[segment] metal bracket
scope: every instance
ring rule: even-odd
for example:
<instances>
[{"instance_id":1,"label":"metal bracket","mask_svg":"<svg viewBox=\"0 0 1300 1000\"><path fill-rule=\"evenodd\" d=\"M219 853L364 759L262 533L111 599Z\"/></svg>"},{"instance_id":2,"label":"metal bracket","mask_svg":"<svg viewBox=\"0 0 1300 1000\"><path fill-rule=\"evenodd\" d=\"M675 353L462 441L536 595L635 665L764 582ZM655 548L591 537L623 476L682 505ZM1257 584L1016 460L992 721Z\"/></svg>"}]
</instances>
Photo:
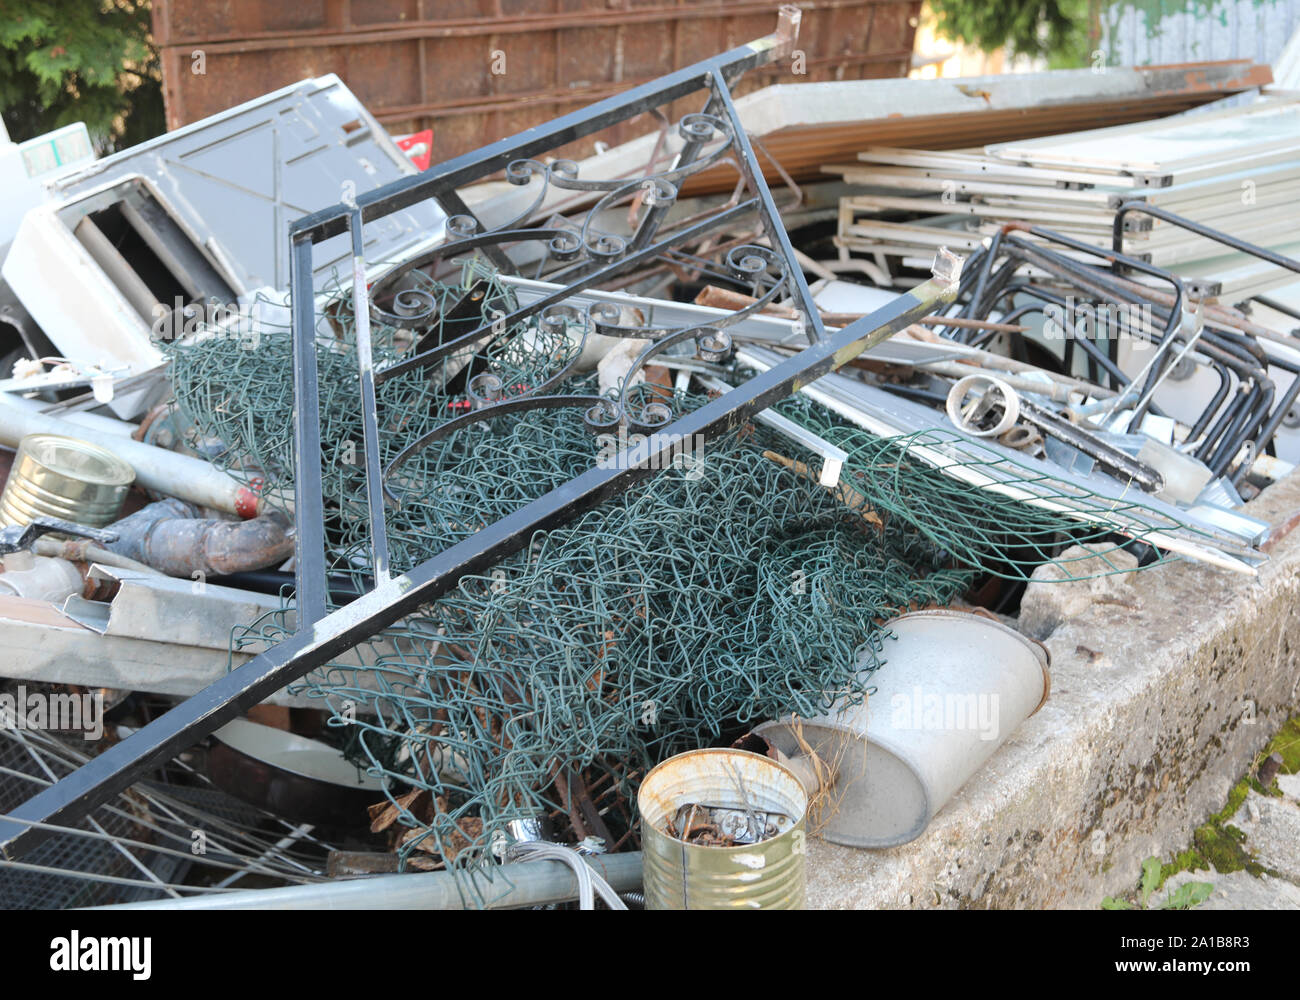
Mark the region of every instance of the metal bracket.
<instances>
[{"instance_id":1,"label":"metal bracket","mask_svg":"<svg viewBox=\"0 0 1300 1000\"><path fill-rule=\"evenodd\" d=\"M25 526L6 526L0 530L0 555L30 549L37 538L50 533L57 533L70 536L86 538L105 544L118 540L118 534L113 531L87 526L57 518L41 516L36 518Z\"/></svg>"}]
</instances>

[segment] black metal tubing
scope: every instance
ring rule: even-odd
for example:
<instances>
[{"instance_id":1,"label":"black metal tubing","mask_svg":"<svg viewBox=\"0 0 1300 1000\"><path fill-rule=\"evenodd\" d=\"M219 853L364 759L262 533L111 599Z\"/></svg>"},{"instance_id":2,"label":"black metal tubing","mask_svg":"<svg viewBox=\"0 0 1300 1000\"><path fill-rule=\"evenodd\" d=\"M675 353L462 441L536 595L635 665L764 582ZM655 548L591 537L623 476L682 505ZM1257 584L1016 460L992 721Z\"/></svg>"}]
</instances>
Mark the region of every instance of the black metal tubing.
<instances>
[{"instance_id":1,"label":"black metal tubing","mask_svg":"<svg viewBox=\"0 0 1300 1000\"><path fill-rule=\"evenodd\" d=\"M1152 304L1153 314L1165 315L1165 327L1156 347L1158 363L1149 371L1141 388L1132 420L1137 421L1147 410L1159 414L1150 397L1143 400L1157 383L1170 358L1163 354L1176 339L1182 318L1183 284L1178 277L1145 262L1119 254L1109 254L1074 239L1033 226L1029 232L1075 250L1106 260L1121 261L1134 269L1171 284L1174 289L1174 301L1166 313ZM1020 238L1011 237L1008 242L1014 245L1020 253L1040 266L1091 287L1095 294L1112 295L1119 301L1147 301L1128 289L1118 288L1106 281L1105 276L1096 269L1042 247L1035 247ZM1118 340L1112 339L1110 357L1113 362L1117 360Z\"/></svg>"},{"instance_id":2,"label":"black metal tubing","mask_svg":"<svg viewBox=\"0 0 1300 1000\"><path fill-rule=\"evenodd\" d=\"M1064 306L1066 301L1038 294L1038 288L1028 281L1013 281L1024 256L1019 249L1027 244L1020 240L1018 245L1012 245L1002 265L994 272L992 255L984 259L975 292L959 316L986 316L1011 289L1030 292L1045 301ZM1111 294L1111 289L1103 288L1096 269L1039 246L1041 257L1033 262L1074 284L1085 283L1084 287L1094 295ZM1089 374L1097 382L1100 368L1110 375L1111 387L1125 387L1131 382L1118 368L1117 338L1110 338L1106 354L1102 354L1095 344L1086 338L1072 337L1067 344L1065 361L1068 365L1072 358L1070 349L1076 343L1088 356ZM957 330L953 338L974 344L981 344L992 336ZM989 251L993 252L1002 246L1003 233L999 230L990 241ZM1144 301L1135 296L1130 296L1127 301ZM1012 315L1024 314L1021 310L1013 310ZM1054 261L1057 267L1049 267L1048 260ZM1004 322L1014 321L1004 316Z\"/></svg>"},{"instance_id":3,"label":"black metal tubing","mask_svg":"<svg viewBox=\"0 0 1300 1000\"><path fill-rule=\"evenodd\" d=\"M1082 350L1089 355L1089 362L1102 367L1118 387L1125 387L1131 382L1127 377L1093 341L1086 337L1080 337L1075 333L1073 324L1066 320L1070 328L1069 343L1077 343ZM1056 305L1064 309L1067 305L1066 299L1058 294L1026 281L1013 283L999 293L994 303L1009 295L1026 294L1045 303ZM1028 304L1014 310L1003 318L1002 322L1014 322L1014 318L1029 311L1037 310L1041 311L1041 306ZM1068 368L1066 374L1071 374Z\"/></svg>"},{"instance_id":4,"label":"black metal tubing","mask_svg":"<svg viewBox=\"0 0 1300 1000\"><path fill-rule=\"evenodd\" d=\"M1260 428L1255 438L1257 455L1262 452L1269 446L1276 432L1277 428L1300 396L1300 376L1296 376L1282 399ZM1250 463L1243 462L1233 475L1232 480L1236 484L1250 472Z\"/></svg>"},{"instance_id":5,"label":"black metal tubing","mask_svg":"<svg viewBox=\"0 0 1300 1000\"><path fill-rule=\"evenodd\" d=\"M957 301L940 315L953 314L954 318L965 318L970 316L972 308L980 296L983 280L996 255L992 247L979 247L967 259L963 268L963 275L959 286ZM935 332L942 336L961 342L968 342L970 331L963 327L936 327ZM967 292L974 286L974 290L968 297Z\"/></svg>"},{"instance_id":6,"label":"black metal tubing","mask_svg":"<svg viewBox=\"0 0 1300 1000\"><path fill-rule=\"evenodd\" d=\"M977 299L973 293L964 307L957 312L956 318L983 319L987 317L995 304L1001 297L1003 291L1017 276L1019 261L1009 252L1001 264L992 269L986 280L976 284ZM960 343L973 344L978 340L982 342L982 334L978 331L963 327L943 328L941 333Z\"/></svg>"},{"instance_id":7,"label":"black metal tubing","mask_svg":"<svg viewBox=\"0 0 1300 1000\"><path fill-rule=\"evenodd\" d=\"M1239 383L1235 398L1223 409L1192 454L1208 464L1208 457L1222 437L1237 420L1242 412L1249 409L1254 399L1254 393L1243 383Z\"/></svg>"},{"instance_id":8,"label":"black metal tubing","mask_svg":"<svg viewBox=\"0 0 1300 1000\"><path fill-rule=\"evenodd\" d=\"M1205 360L1220 376L1220 386L1193 425L1189 435L1189 441L1195 441L1217 413L1218 419L1194 453L1196 457L1205 459L1215 473L1222 473L1227 458L1215 465L1210 457L1219 453L1218 445L1223 434L1237 435L1237 446L1229 450L1228 457L1236 453L1259 421L1242 421L1242 416L1254 412L1262 396L1271 397L1273 391L1265 370L1253 357L1211 330L1208 322L1193 351ZM1230 368L1244 388L1220 414L1219 410L1231 391ZM1161 416L1166 415L1155 405L1153 396L1145 405L1134 408L1135 418L1148 411ZM1160 304L1148 302L1154 316L1164 321L1171 319L1173 314ZM1128 296L1129 301L1145 301L1138 294ZM1125 289L1113 289L1113 294L1124 297Z\"/></svg>"},{"instance_id":9,"label":"black metal tubing","mask_svg":"<svg viewBox=\"0 0 1300 1000\"><path fill-rule=\"evenodd\" d=\"M1122 256L1125 217L1130 213L1143 214L1158 219L1235 250L1246 253L1276 266L1300 273L1300 262L1189 219L1143 201L1127 201L1120 205L1115 214L1112 233L1112 246L1115 256L1112 266L1116 274L1122 273L1121 265L1127 263Z\"/></svg>"},{"instance_id":10,"label":"black metal tubing","mask_svg":"<svg viewBox=\"0 0 1300 1000\"><path fill-rule=\"evenodd\" d=\"M1066 374L1073 375L1074 352L1076 345L1086 354L1087 372L1088 381L1096 385L1102 386L1103 362L1107 360L1094 343L1085 338L1080 338L1072 334L1066 339L1062 362L1062 366ZM1047 316L1043 302L1031 302L1016 307L1001 317L1000 322L1011 324L1016 323L1028 314L1037 313ZM981 347L997 335L997 331L989 331L972 338L970 342L972 346ZM1115 382L1109 370L1107 376L1108 381Z\"/></svg>"},{"instance_id":11,"label":"black metal tubing","mask_svg":"<svg viewBox=\"0 0 1300 1000\"><path fill-rule=\"evenodd\" d=\"M999 231L993 235L988 246L985 250L985 256L980 262L980 269L971 300L971 306L978 306L982 301L992 267L998 254L1003 234ZM963 316L967 315L964 311Z\"/></svg>"},{"instance_id":12,"label":"black metal tubing","mask_svg":"<svg viewBox=\"0 0 1300 1000\"><path fill-rule=\"evenodd\" d=\"M1188 440L1195 441L1204 430L1213 416L1223 404L1232 388L1232 377L1224 363L1207 357L1207 364L1220 376L1220 384L1210 402L1203 410L1201 414L1188 432Z\"/></svg>"},{"instance_id":13,"label":"black metal tubing","mask_svg":"<svg viewBox=\"0 0 1300 1000\"><path fill-rule=\"evenodd\" d=\"M1216 474L1222 473L1228 462L1263 421L1265 415L1258 412L1261 399L1271 400L1275 391L1267 374L1268 357L1259 345L1243 334L1207 322L1194 351L1215 368L1221 379L1220 387L1189 432L1189 440L1195 441L1230 391L1228 369L1235 373L1243 389L1219 416L1210 432L1195 451L1196 457L1204 459ZM1172 316L1172 312L1159 303L1149 303L1154 316ZM1138 416L1147 409L1160 413L1149 400L1148 406L1134 409ZM1220 454L1228 441L1236 444ZM1124 291L1118 288L1115 295Z\"/></svg>"},{"instance_id":14,"label":"black metal tubing","mask_svg":"<svg viewBox=\"0 0 1300 1000\"><path fill-rule=\"evenodd\" d=\"M1268 415L1260 406L1274 395L1267 378L1266 357L1260 346L1243 335L1229 335L1224 331L1212 332L1208 322L1195 350L1215 367L1221 378L1219 390L1197 420L1192 440L1204 429L1228 395L1230 384L1225 365L1233 369L1243 383L1252 383L1220 413L1205 440L1197 447L1196 456L1205 459L1215 473L1221 475L1234 455ZM1032 247L1019 238L1008 240L1013 255L1019 255L1096 295L1113 297L1117 302L1146 303L1166 327L1160 343L1177 336L1178 309L1151 302L1133 289L1117 286L1108 280L1108 273L1042 247ZM1063 302L1022 280L997 289L983 307L991 309L1001 298L1018 291L1048 301ZM1136 268L1170 282L1178 291L1178 279L1144 262L1136 262ZM1164 367L1150 371L1142 389L1146 393ZM1136 411L1163 414L1151 399ZM1064 236L1057 241L1079 250L1085 247ZM1079 343L1090 355L1090 363L1095 356L1085 340ZM1105 367L1114 374L1114 351ZM1013 270L1011 260L999 272L999 276ZM1109 260L1112 255L1093 250L1093 255Z\"/></svg>"},{"instance_id":15,"label":"black metal tubing","mask_svg":"<svg viewBox=\"0 0 1300 1000\"><path fill-rule=\"evenodd\" d=\"M1231 369L1242 383L1249 381L1257 383L1266 378L1266 371L1248 355L1243 358L1241 353L1230 344L1223 341L1211 329L1211 324L1207 323L1193 351L1216 369L1221 378L1221 386L1194 425L1194 432L1189 436L1194 440L1199 429L1203 429L1210 417L1222 403L1231 387L1223 380L1228 379L1227 369ZM1135 408L1135 420L1148 410L1159 415L1164 415L1155 405L1153 396L1146 405ZM1166 309L1158 303L1148 302L1154 316L1164 319L1167 315Z\"/></svg>"},{"instance_id":16,"label":"black metal tubing","mask_svg":"<svg viewBox=\"0 0 1300 1000\"><path fill-rule=\"evenodd\" d=\"M1080 252L1084 252L1103 259L1123 260L1126 265L1171 284L1174 288L1174 301L1163 335L1158 342L1157 351L1164 351L1176 333L1181 317L1181 306L1184 299L1183 283L1177 277L1136 259L1119 254L1109 255L1088 244L1039 227L1031 227L1027 231L1031 234ZM1058 267L1081 276L1078 271L1086 266L1045 248L1035 246L1020 237L1009 236L1007 242L1028 258L1051 270L1056 270L1048 264L1054 261ZM1153 368L1141 390L1142 395L1147 392L1158 373Z\"/></svg>"},{"instance_id":17,"label":"black metal tubing","mask_svg":"<svg viewBox=\"0 0 1300 1000\"><path fill-rule=\"evenodd\" d=\"M1266 364L1290 373L1294 376L1291 384L1281 400L1261 427L1255 440L1259 451L1265 449L1271 442L1277 428L1300 396L1300 362L1295 362L1269 355L1266 359ZM1236 482L1245 473L1242 469L1233 476Z\"/></svg>"},{"instance_id":18,"label":"black metal tubing","mask_svg":"<svg viewBox=\"0 0 1300 1000\"><path fill-rule=\"evenodd\" d=\"M991 274L982 270L976 290L958 316L986 316L1011 286L1022 259L1021 249L1029 244L1015 240L1001 266ZM1034 263L1055 273L1064 280L1082 283L1095 295L1118 295L1118 291L1102 285L1097 269L1042 247L1034 247L1042 255ZM1103 358L1086 338L1071 338L1066 347L1066 363L1071 361L1070 349L1078 339L1080 348L1088 355L1088 372L1096 380L1098 365L1112 376L1112 386L1128 386L1128 377L1115 378L1119 372L1118 338L1110 338L1107 355ZM957 330L952 337L966 343L982 343L985 338L968 330ZM1002 245L1002 231L998 230L989 243L989 251ZM982 261L992 271L992 256ZM1139 297L1130 295L1127 302L1139 302ZM1049 267L1047 260L1056 260L1057 268ZM1041 236L1049 230L1036 230ZM1019 282L1015 286L1024 287L1027 283Z\"/></svg>"},{"instance_id":19,"label":"black metal tubing","mask_svg":"<svg viewBox=\"0 0 1300 1000\"><path fill-rule=\"evenodd\" d=\"M1224 474L1232 460L1247 442L1253 440L1259 450L1265 447L1286 411L1285 406L1274 407L1275 421L1270 419L1269 408L1276 397L1276 387L1268 373L1269 365L1275 363L1286 371L1293 368L1287 363L1271 359L1263 345L1240 331L1207 321L1203 338L1206 342L1204 353L1213 358L1215 352L1220 352L1242 381L1251 381L1248 397L1239 401L1241 412L1225 425L1222 438L1215 447L1213 438L1208 438L1195 452L1217 474ZM1245 464L1233 474L1233 481L1238 482L1246 469ZM1193 428L1188 440L1195 440L1197 428ZM1217 393L1211 407L1221 399Z\"/></svg>"},{"instance_id":20,"label":"black metal tubing","mask_svg":"<svg viewBox=\"0 0 1300 1000\"><path fill-rule=\"evenodd\" d=\"M1109 269L1093 266L1011 235L1003 242L1003 230L996 233L979 264L977 290L959 315L987 314L1002 298L1022 292L1047 301L1055 301L1027 282L1009 280L1017 266L1016 257L1030 261L1096 296L1110 296L1116 301L1147 304L1166 328L1159 342L1161 351L1175 338L1181 318L1182 283L1175 275L1121 252L1125 216L1131 213L1143 213L1289 270L1300 272L1299 262L1146 203L1137 201L1120 204L1115 215L1112 252L1101 251L1084 243L1038 227L1008 226L1007 233L1020 230L1110 263ZM1194 351L1220 375L1220 386L1193 426L1188 439L1196 441L1213 419L1214 423L1194 452L1217 474L1224 474L1240 448L1253 438L1258 449L1266 448L1287 410L1300 395L1300 381L1273 407L1276 390L1267 374L1270 363L1289 371L1293 366L1278 362L1257 341L1243 333L1207 319ZM1107 278L1109 274L1118 275L1125 267L1169 282L1174 288L1173 306L1162 306L1129 287L1118 287ZM1147 394L1172 359L1163 356L1147 375L1140 393ZM1102 366L1113 376L1117 371L1117 341L1112 340L1109 363ZM1236 398L1224 405L1231 390L1231 368L1242 384ZM1079 346L1089 353L1090 372L1094 372L1097 359L1090 343L1081 340ZM995 270L993 257L998 249L1010 250L1007 261ZM1135 420L1148 410L1160 414L1150 399L1135 409ZM1246 471L1243 466L1232 474L1237 482ZM1022 315L1027 306L1010 315Z\"/></svg>"},{"instance_id":21,"label":"black metal tubing","mask_svg":"<svg viewBox=\"0 0 1300 1000\"><path fill-rule=\"evenodd\" d=\"M1267 307L1290 317L1290 318L1300 320L1300 311L1274 299L1263 295L1256 295L1252 300Z\"/></svg>"},{"instance_id":22,"label":"black metal tubing","mask_svg":"<svg viewBox=\"0 0 1300 1000\"><path fill-rule=\"evenodd\" d=\"M1250 401L1229 426L1218 446L1204 459L1214 475L1223 475L1234 457L1244 444L1251 439L1251 434L1260 427L1267 416L1275 394L1275 387L1270 383L1258 387L1259 391L1251 394Z\"/></svg>"}]
</instances>

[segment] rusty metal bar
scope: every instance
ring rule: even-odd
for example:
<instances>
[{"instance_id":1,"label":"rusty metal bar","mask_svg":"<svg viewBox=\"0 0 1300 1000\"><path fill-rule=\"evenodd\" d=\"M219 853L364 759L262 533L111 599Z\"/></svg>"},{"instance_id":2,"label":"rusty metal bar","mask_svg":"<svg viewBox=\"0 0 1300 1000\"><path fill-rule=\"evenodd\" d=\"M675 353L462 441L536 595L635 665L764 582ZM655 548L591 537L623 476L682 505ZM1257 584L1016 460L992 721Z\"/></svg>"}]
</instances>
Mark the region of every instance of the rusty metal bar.
<instances>
[{"instance_id":1,"label":"rusty metal bar","mask_svg":"<svg viewBox=\"0 0 1300 1000\"><path fill-rule=\"evenodd\" d=\"M661 25L664 21L717 20L772 14L774 5L766 0L728 0L720 4L690 6L673 4L653 7L620 7L612 9L604 5L570 13L432 20L425 22L400 21L304 30L251 32L238 39L224 40L219 36L193 35L172 38L168 22L164 33L158 32L158 20L154 20L157 41L162 48L200 46L209 54L243 53L291 48L363 45L435 38L454 38L633 25ZM881 6L899 6L899 0L806 0L799 5L805 16L818 11L851 10ZM155 6L166 8L172 4L164 3Z\"/></svg>"}]
</instances>

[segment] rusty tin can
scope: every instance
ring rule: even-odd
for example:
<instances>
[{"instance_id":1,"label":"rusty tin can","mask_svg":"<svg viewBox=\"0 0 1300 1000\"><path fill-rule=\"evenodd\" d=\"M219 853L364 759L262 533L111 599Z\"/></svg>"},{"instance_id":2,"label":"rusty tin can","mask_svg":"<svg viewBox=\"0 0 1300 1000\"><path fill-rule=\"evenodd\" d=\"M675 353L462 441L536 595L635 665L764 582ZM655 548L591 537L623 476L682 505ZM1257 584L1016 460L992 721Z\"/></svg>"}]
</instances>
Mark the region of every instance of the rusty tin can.
<instances>
[{"instance_id":1,"label":"rusty tin can","mask_svg":"<svg viewBox=\"0 0 1300 1000\"><path fill-rule=\"evenodd\" d=\"M642 782L638 795L644 857L644 884L647 909L799 909L804 907L807 794L791 770L765 756L733 749L704 749L678 755L653 768ZM690 844L670 834L666 827L682 807L697 804L736 810L750 809L787 816L793 823L777 835L754 843L727 847Z\"/></svg>"}]
</instances>

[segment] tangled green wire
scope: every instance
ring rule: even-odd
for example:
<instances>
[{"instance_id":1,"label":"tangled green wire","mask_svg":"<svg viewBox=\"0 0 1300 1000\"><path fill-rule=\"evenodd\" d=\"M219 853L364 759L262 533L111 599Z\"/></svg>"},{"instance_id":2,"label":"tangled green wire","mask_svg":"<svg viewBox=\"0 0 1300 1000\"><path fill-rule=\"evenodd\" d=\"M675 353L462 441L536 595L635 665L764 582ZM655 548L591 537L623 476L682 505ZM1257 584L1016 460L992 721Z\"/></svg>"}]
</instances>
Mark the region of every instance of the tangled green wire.
<instances>
[{"instance_id":1,"label":"tangled green wire","mask_svg":"<svg viewBox=\"0 0 1300 1000\"><path fill-rule=\"evenodd\" d=\"M351 759L386 781L399 854L489 876L492 851L514 821L544 815L559 819L561 840L599 834L615 849L637 842L626 809L585 810L597 788L605 804L630 800L638 772L671 755L789 711L808 716L865 695L889 618L908 608L950 604L983 573L1023 577L1073 539L1104 541L1115 527L1103 517L1094 526L966 486L908 454L921 441L876 439L802 397L782 405L785 413L850 453L844 479L865 506L818 485L806 470L817 458L757 424L713 442L687 467L672 467L531 543L487 574L463 579L454 591L307 678L300 690L322 701ZM595 465L600 447L576 410L539 409L462 428L413 456L401 469L402 504L388 510L388 538L394 569L402 572ZM205 336L169 348L178 407L194 426L193 444L234 473L261 478L272 498L292 494L292 356L287 329L263 325L254 351L235 337ZM318 313L324 491L331 570L368 589L371 573L355 345L347 297L340 294ZM435 372L413 372L380 384L380 463L386 466L408 443L468 406L463 393L448 390L466 357ZM573 360L577 339L525 322L477 353L512 388L538 384ZM486 289L481 317L514 307L512 292L478 264L470 264L459 289L424 281L445 305L474 284ZM377 364L409 355L413 340L404 330L374 330ZM235 647L285 637L284 611L249 625ZM570 377L556 392L595 395L595 376ZM677 412L703 401L677 393L671 400Z\"/></svg>"}]
</instances>

